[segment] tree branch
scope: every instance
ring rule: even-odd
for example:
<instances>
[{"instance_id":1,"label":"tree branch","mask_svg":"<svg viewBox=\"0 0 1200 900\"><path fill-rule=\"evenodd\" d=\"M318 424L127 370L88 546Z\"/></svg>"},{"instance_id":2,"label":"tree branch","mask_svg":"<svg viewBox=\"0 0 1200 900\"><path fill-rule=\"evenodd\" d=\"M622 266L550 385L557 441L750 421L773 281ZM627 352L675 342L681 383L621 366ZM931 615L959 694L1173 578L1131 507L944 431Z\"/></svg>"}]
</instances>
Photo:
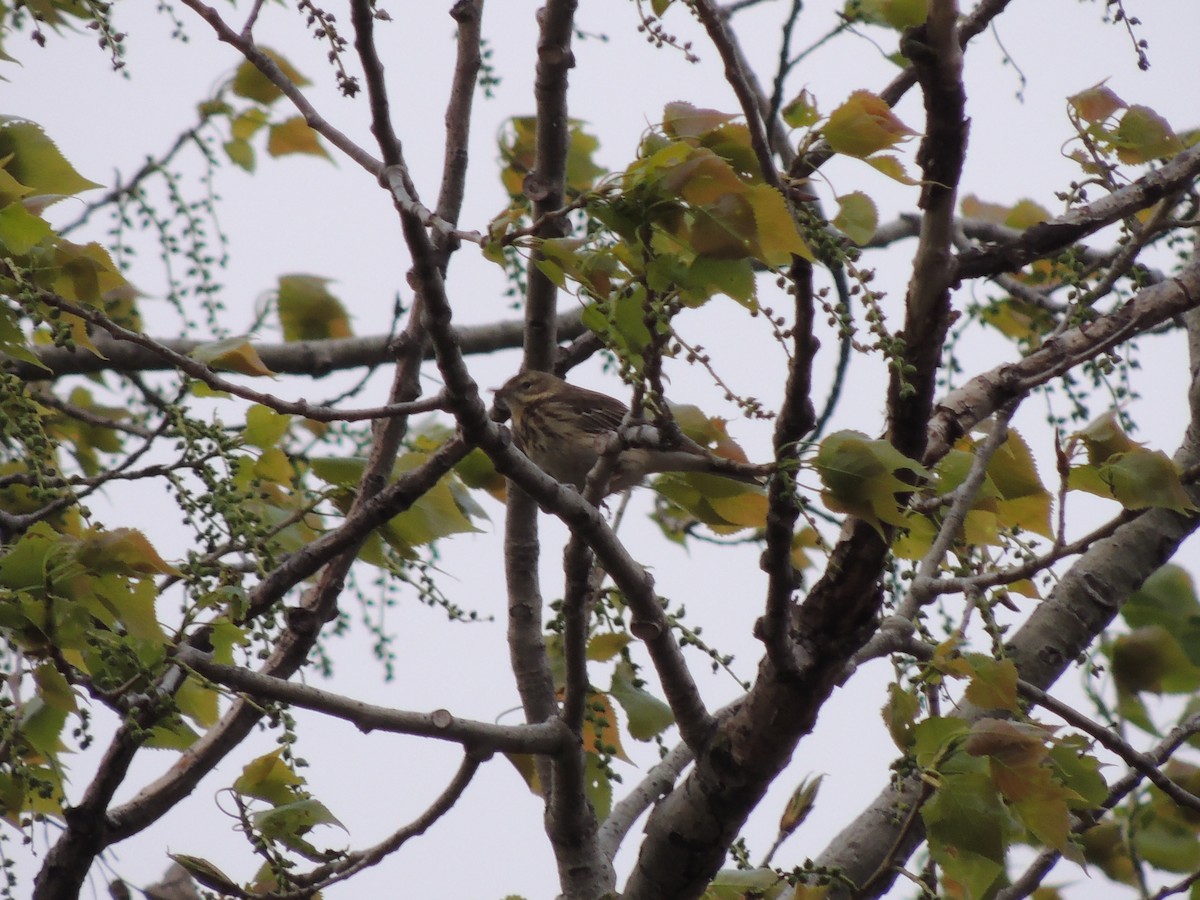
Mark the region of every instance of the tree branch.
<instances>
[{"instance_id":1,"label":"tree branch","mask_svg":"<svg viewBox=\"0 0 1200 900\"><path fill-rule=\"evenodd\" d=\"M1059 701L1038 688L1019 679L1017 690L1027 699L1054 714L1069 724L1090 736L1153 784L1178 805L1196 813L1200 812L1200 798L1185 789L1162 772L1154 758L1135 749L1112 730L1093 721L1066 704Z\"/></svg>"},{"instance_id":2,"label":"tree branch","mask_svg":"<svg viewBox=\"0 0 1200 900\"><path fill-rule=\"evenodd\" d=\"M575 745L575 739L559 721L551 720L545 723L505 726L459 718L444 709L425 714L378 706L311 686L293 683L281 678L240 667L214 662L211 655L195 648L184 646L174 655L177 661L212 681L248 695L257 701L273 700L322 713L350 723L365 733L376 731L427 737L458 743L476 755L485 756L494 752L518 753L557 754Z\"/></svg>"},{"instance_id":3,"label":"tree branch","mask_svg":"<svg viewBox=\"0 0 1200 900\"><path fill-rule=\"evenodd\" d=\"M197 0L182 0L183 4L191 9L211 27L219 40L233 47L287 97L304 118L307 125L326 139L346 156L377 178L381 176L385 164L373 157L319 114L301 91L280 68L270 56L259 49L249 34L236 32L226 23L215 9Z\"/></svg>"},{"instance_id":4,"label":"tree branch","mask_svg":"<svg viewBox=\"0 0 1200 900\"><path fill-rule=\"evenodd\" d=\"M965 91L962 81L962 56L957 29L957 4L951 0L932 0L926 25L907 33L902 45L912 63L922 88L926 115L926 133L917 157L923 173L921 230L905 303L905 323L898 352L900 365L893 365L888 390L888 436L894 446L909 457L920 458L924 452L926 428L932 408L937 373L950 320L951 255L955 201L965 155L968 127L965 115Z\"/></svg>"},{"instance_id":5,"label":"tree branch","mask_svg":"<svg viewBox=\"0 0 1200 900\"><path fill-rule=\"evenodd\" d=\"M953 277L958 280L1017 270L1034 260L1060 252L1081 239L1119 220L1132 215L1190 186L1200 174L1200 144L1178 154L1160 167L1150 171L1141 178L1093 203L1081 206L1049 222L1041 223L1024 230L1016 241L999 246L966 251L955 258Z\"/></svg>"},{"instance_id":6,"label":"tree branch","mask_svg":"<svg viewBox=\"0 0 1200 900\"><path fill-rule=\"evenodd\" d=\"M1173 279L1146 288L1112 312L1046 341L1041 347L1015 363L1004 364L974 378L944 397L938 404L929 423L928 442L923 462L929 466L946 454L956 440L1005 403L1127 340L1200 304L1200 260L1193 260Z\"/></svg>"},{"instance_id":7,"label":"tree branch","mask_svg":"<svg viewBox=\"0 0 1200 900\"><path fill-rule=\"evenodd\" d=\"M134 343L102 332L92 339L101 356L84 350L48 346L32 348L41 366L0 355L0 365L27 381L49 381L72 375L110 371L122 373L177 370L174 358L187 355L210 341L145 336L145 342ZM337 371L363 367L373 368L394 360L398 338L392 334L337 339L251 344L266 367L276 374L303 375L320 378ZM464 355L476 355L521 348L524 322L512 320L462 327L459 333ZM557 316L556 330L562 340L574 340L587 333L581 322L581 310L574 309ZM432 359L432 348L422 351L426 359ZM156 347L165 348L171 356L157 352Z\"/></svg>"},{"instance_id":8,"label":"tree branch","mask_svg":"<svg viewBox=\"0 0 1200 900\"><path fill-rule=\"evenodd\" d=\"M1046 691L1112 621L1122 605L1153 571L1170 559L1182 541L1200 525L1200 520L1164 509L1152 509L1116 529L1111 536L1092 544L1062 577L1049 597L1038 605L1006 646L1007 656L1016 664L1021 680ZM818 865L841 870L852 884L862 884L874 878L870 893L854 895L856 899L882 896L895 877L873 878L883 861L882 848L897 847L897 859L906 859L924 837L921 827L910 828L901 836L891 814L898 804L912 802L918 779L909 778L887 788L848 827L836 836L817 860ZM1200 462L1200 375L1194 375L1191 388L1192 418L1174 462L1187 469ZM1194 310L1186 314L1191 343L1193 373L1200 373L1200 314ZM959 714L968 719L982 713L965 705ZM1194 504L1200 500L1200 487L1187 488ZM849 895L841 889L831 893L831 900Z\"/></svg>"},{"instance_id":9,"label":"tree branch","mask_svg":"<svg viewBox=\"0 0 1200 900\"><path fill-rule=\"evenodd\" d=\"M334 884L347 879L361 871L377 864L412 838L421 835L452 809L464 792L485 758L468 751L455 775L440 795L417 819L401 828L375 846L358 852L347 854L346 858L294 880L306 889L296 893L297 900L307 900L313 895L312 887L322 890Z\"/></svg>"}]
</instances>

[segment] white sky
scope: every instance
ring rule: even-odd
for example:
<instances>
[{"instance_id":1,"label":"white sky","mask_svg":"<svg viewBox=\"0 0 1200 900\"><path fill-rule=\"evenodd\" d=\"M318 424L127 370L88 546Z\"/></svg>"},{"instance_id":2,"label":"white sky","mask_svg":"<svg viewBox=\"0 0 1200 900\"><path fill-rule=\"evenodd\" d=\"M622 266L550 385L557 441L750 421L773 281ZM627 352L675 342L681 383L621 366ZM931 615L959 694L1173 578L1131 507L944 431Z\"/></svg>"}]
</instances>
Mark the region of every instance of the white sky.
<instances>
[{"instance_id":1,"label":"white sky","mask_svg":"<svg viewBox=\"0 0 1200 900\"><path fill-rule=\"evenodd\" d=\"M1028 197L1060 212L1054 194L1078 173L1058 152L1070 135L1063 97L1103 80L1128 102L1151 105L1179 129L1200 125L1195 89L1195 36L1200 33L1200 3L1162 0L1139 10L1153 68L1141 73L1123 27L1099 24L1101 3L1013 2L997 33L1029 82L1019 103L1020 81L990 33L978 37L966 56L971 137L962 193L1001 203ZM171 24L148 4L119 4L116 21L127 36L129 81L113 75L91 36L52 36L44 51L10 35L6 47L23 65L5 65L4 111L40 123L82 174L106 186L167 146L239 60L183 7L191 41L170 41ZM249 328L259 299L280 274L300 272L332 277L360 335L384 331L408 264L390 201L367 174L346 160L265 159L253 177L229 167L216 177L231 258L223 278L230 331ZM333 687L377 703L492 720L518 705L504 641L504 586L497 539L503 510L489 501L490 532L451 540L442 547L443 589L453 601L497 618L492 624L448 625L443 614L406 600L388 614L397 631L398 678L385 685L361 638L330 643L341 664ZM557 892L554 865L541 829L541 807L503 759L487 764L458 806L428 833L376 868L326 896L548 897ZM700 66L687 65L678 51L653 49L636 37L633 3L583 4L577 23L593 37L577 43L570 112L601 138L598 162L613 169L628 164L641 134L671 99L736 112L716 54L697 38ZM299 716L310 787L351 831L321 835L331 844L369 845L423 810L458 766L458 751L413 738L359 734L348 725ZM757 860L769 845L786 796L806 773L827 772L817 810L774 860L785 867L814 855L882 786L894 751L877 715L888 666L876 662L842 689L746 831ZM759 647L748 633L762 603L756 549L733 555L697 546L690 554L662 540L638 512L649 507L649 494L636 501L622 533L652 567L661 593L677 601L686 597L691 622L728 653L741 677L752 678ZM422 198L432 205L441 171L442 119L453 50L449 3L385 2L393 21L379 26L400 136ZM495 136L505 117L532 113L535 3L492 0L483 25L501 81L495 100L476 99L472 178L461 225L481 231L506 202L495 171ZM213 810L214 796L251 757L272 747L265 735L202 784L197 794L148 832L115 848L115 870L136 885L156 881L166 866L165 849L209 858L241 880L257 867L227 819ZM708 347L734 389L772 399L783 360L762 324L708 309L683 321L684 333ZM280 51L317 85L309 91L322 114L373 152L365 101L337 96L322 45L308 38L295 11L268 4L258 27L259 41ZM846 36L815 52L790 83L791 93L806 85L827 113L854 89L881 89L896 71L868 41ZM1180 386L1144 405L1139 438L1171 452L1184 426L1182 339L1175 337L1144 344L1147 383ZM467 247L456 256L448 285L460 323L511 317L498 271ZM144 528L167 558L182 556L187 541L166 498L110 493L111 511L93 503L103 521ZM877 200L883 221L915 208L916 189L893 184L859 162L834 160L823 172L822 197L862 189ZM837 425L876 434L882 429L881 365L856 361ZM152 242L146 242L134 274L153 333L176 334L180 324L159 297L164 289ZM769 4L742 17L747 53L769 75L779 40ZM885 308L899 325L910 243L878 267ZM675 401L700 401L712 414L725 414L709 384L679 364L670 368ZM543 588L549 598L559 593L562 529L544 519ZM805 47L828 29L836 2L806 3L794 46ZM1035 400L1017 419L1049 473L1052 450ZM311 400L334 395L357 375L310 384L277 381L266 389ZM470 363L481 386L496 386L517 368L519 355L508 353ZM997 341L968 345L969 373L1011 357L1013 350ZM730 427L755 459L765 455L770 427L737 420ZM736 695L728 676L710 676L698 655L695 666L713 708ZM174 759L166 752L144 754L128 784L133 789ZM921 129L920 97L915 90L896 109L906 124ZM593 361L577 379L616 392L619 385ZM823 388L833 368L835 341L827 335L818 367ZM85 787L95 756L88 753L73 765L74 789ZM667 17L670 29L690 37L695 24L678 8ZM355 405L380 402L388 380L377 376ZM1119 895L1100 880L1083 889L1091 897ZM890 52L895 39L873 28L868 33ZM79 204L71 200L59 207L62 222L76 215ZM100 239L108 223L100 219L89 234ZM19 868L30 877L37 864L23 858ZM626 784L636 783L639 771L625 766Z\"/></svg>"}]
</instances>

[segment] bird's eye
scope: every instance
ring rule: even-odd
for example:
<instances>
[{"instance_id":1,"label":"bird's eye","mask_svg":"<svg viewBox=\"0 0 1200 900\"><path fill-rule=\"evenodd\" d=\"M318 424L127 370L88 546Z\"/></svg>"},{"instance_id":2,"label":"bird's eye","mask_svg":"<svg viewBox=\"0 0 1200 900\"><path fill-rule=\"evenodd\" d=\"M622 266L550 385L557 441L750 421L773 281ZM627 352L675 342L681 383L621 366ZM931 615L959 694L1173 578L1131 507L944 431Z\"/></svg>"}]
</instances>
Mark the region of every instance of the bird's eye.
<instances>
[{"instance_id":1,"label":"bird's eye","mask_svg":"<svg viewBox=\"0 0 1200 900\"><path fill-rule=\"evenodd\" d=\"M529 378L525 378L521 383L521 387L527 390L533 388L533 380Z\"/></svg>"}]
</instances>

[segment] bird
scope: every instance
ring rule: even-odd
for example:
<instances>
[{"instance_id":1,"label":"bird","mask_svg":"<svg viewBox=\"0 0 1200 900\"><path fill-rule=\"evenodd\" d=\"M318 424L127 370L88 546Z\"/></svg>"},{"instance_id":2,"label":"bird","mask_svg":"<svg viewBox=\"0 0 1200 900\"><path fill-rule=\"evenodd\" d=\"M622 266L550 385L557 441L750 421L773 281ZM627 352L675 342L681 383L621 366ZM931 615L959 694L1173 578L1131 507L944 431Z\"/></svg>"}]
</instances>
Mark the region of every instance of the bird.
<instances>
[{"instance_id":1,"label":"bird","mask_svg":"<svg viewBox=\"0 0 1200 900\"><path fill-rule=\"evenodd\" d=\"M495 391L495 398L510 412L515 443L539 468L559 482L583 491L587 476L607 447L609 438L620 430L630 410L623 402L605 394L576 386L550 373L532 370L519 373ZM607 482L607 494L618 493L639 484L648 474L670 472L703 472L758 486L769 467L753 466L717 456L682 434L680 444L667 450L654 447L627 447L621 450ZM633 420L629 425L647 425L646 421Z\"/></svg>"}]
</instances>

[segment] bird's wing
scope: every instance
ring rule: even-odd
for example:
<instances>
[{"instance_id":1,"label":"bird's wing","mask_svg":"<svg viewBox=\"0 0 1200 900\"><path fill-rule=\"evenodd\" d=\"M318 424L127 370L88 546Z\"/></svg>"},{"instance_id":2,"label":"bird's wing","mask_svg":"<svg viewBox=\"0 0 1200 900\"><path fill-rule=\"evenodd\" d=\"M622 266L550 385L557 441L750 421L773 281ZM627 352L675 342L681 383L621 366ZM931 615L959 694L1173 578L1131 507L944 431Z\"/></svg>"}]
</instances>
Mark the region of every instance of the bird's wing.
<instances>
[{"instance_id":1,"label":"bird's wing","mask_svg":"<svg viewBox=\"0 0 1200 900\"><path fill-rule=\"evenodd\" d=\"M603 433L617 431L628 411L624 403L606 395L595 392L587 391L586 398L580 397L579 419L582 427L590 433Z\"/></svg>"}]
</instances>

